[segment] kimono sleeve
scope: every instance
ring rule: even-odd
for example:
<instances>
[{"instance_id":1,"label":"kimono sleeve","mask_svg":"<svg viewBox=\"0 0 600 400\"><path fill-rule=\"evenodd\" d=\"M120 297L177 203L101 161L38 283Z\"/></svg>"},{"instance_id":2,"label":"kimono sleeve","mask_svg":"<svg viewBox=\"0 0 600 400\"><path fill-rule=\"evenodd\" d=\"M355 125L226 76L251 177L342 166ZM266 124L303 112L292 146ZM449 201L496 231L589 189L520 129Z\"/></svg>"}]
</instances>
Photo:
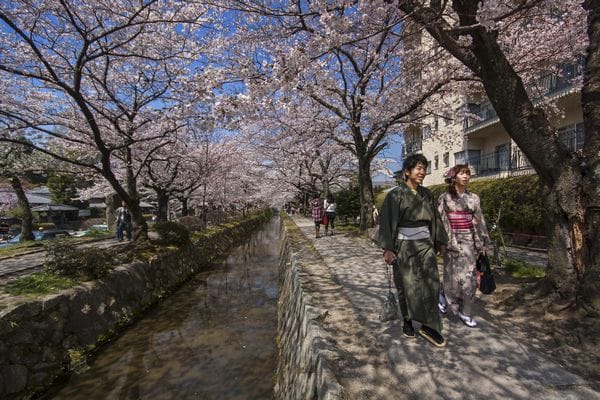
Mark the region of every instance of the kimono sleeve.
<instances>
[{"instance_id":1,"label":"kimono sleeve","mask_svg":"<svg viewBox=\"0 0 600 400\"><path fill-rule=\"evenodd\" d=\"M397 188L387 193L379 213L379 232L378 241L380 246L385 250L395 251L396 237L396 232L399 219L401 199L401 194Z\"/></svg>"},{"instance_id":2,"label":"kimono sleeve","mask_svg":"<svg viewBox=\"0 0 600 400\"><path fill-rule=\"evenodd\" d=\"M430 231L432 236L432 240L436 249L441 245L446 246L448 243L448 235L445 228L440 215L438 211L438 207L437 203L433 200L433 196L431 192L426 189L425 193L427 193L427 198L430 203L432 215L431 216Z\"/></svg>"},{"instance_id":3,"label":"kimono sleeve","mask_svg":"<svg viewBox=\"0 0 600 400\"><path fill-rule=\"evenodd\" d=\"M480 244L483 246L487 247L490 242L489 235L482 211L480 203L480 198L474 193L474 210L473 221L475 233Z\"/></svg>"},{"instance_id":4,"label":"kimono sleeve","mask_svg":"<svg viewBox=\"0 0 600 400\"><path fill-rule=\"evenodd\" d=\"M437 210L439 215L442 222L443 227L448 237L448 247L452 250L458 251L458 246L455 235L452 234L451 226L448 218L447 209L447 205L446 200L449 192L444 192L439 196L438 201L438 206Z\"/></svg>"}]
</instances>

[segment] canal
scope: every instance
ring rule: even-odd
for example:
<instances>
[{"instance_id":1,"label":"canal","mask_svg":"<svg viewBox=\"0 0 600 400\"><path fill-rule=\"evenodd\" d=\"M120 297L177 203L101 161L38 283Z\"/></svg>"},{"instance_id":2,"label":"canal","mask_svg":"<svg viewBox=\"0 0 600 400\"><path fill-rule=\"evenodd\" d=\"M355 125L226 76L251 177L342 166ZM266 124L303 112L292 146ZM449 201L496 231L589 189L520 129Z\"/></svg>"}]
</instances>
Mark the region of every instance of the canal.
<instances>
[{"instance_id":1,"label":"canal","mask_svg":"<svg viewBox=\"0 0 600 400\"><path fill-rule=\"evenodd\" d=\"M225 260L198 274L176 292L137 322L111 343L105 346L61 388L47 395L50 399L271 399L277 360L275 337L277 333L277 280L279 249L279 218L274 218L244 244L233 250Z\"/></svg>"}]
</instances>

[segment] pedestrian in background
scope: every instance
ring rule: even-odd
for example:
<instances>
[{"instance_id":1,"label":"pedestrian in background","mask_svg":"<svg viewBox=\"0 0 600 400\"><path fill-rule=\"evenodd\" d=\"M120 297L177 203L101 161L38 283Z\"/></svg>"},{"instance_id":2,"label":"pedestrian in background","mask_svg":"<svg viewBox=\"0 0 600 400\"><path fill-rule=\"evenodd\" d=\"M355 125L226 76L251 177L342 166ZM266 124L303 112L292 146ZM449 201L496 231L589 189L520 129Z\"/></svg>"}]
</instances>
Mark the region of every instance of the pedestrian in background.
<instances>
[{"instance_id":1,"label":"pedestrian in background","mask_svg":"<svg viewBox=\"0 0 600 400\"><path fill-rule=\"evenodd\" d=\"M131 240L132 235L131 230L132 230L131 215L124 201L122 201L121 206L117 208L115 217L116 227L116 237L118 241L122 241L124 231L126 231L128 240Z\"/></svg>"},{"instance_id":2,"label":"pedestrian in background","mask_svg":"<svg viewBox=\"0 0 600 400\"><path fill-rule=\"evenodd\" d=\"M320 237L320 227L324 214L323 206L323 202L317 193L317 195L311 202L311 214L313 221L315 225L315 237L318 238Z\"/></svg>"},{"instance_id":3,"label":"pedestrian in background","mask_svg":"<svg viewBox=\"0 0 600 400\"><path fill-rule=\"evenodd\" d=\"M332 193L329 193L326 198L324 202L324 209L327 216L327 222L325 225L325 236L327 236L329 227L331 227L330 233L333 237L335 225L334 222L336 210L336 205L334 197Z\"/></svg>"},{"instance_id":4,"label":"pedestrian in background","mask_svg":"<svg viewBox=\"0 0 600 400\"><path fill-rule=\"evenodd\" d=\"M404 181L387 193L379 214L379 243L382 248L385 262L393 266L394 282L398 292L399 304L404 321L402 329L404 335L410 338L416 337L412 321L415 320L421 323L420 335L437 347L445 346L445 340L441 334L442 324L438 309L439 277L437 266L436 249L444 253L448 238L438 213L437 205L430 191L422 186L428 163L424 155L416 154L407 157L404 161L402 170Z\"/></svg>"},{"instance_id":5,"label":"pedestrian in background","mask_svg":"<svg viewBox=\"0 0 600 400\"><path fill-rule=\"evenodd\" d=\"M445 228L449 235L449 242L444 257L443 282L443 291L440 296L439 310L444 314L449 306L454 315L458 314L462 322L469 327L475 327L478 323L473 319L475 294L477 289L476 276L476 260L480 254L487 254L487 247L490 242L478 195L467 190L471 174L469 167L464 164L459 164L447 171L445 177L449 188L438 198L438 210Z\"/></svg>"}]
</instances>

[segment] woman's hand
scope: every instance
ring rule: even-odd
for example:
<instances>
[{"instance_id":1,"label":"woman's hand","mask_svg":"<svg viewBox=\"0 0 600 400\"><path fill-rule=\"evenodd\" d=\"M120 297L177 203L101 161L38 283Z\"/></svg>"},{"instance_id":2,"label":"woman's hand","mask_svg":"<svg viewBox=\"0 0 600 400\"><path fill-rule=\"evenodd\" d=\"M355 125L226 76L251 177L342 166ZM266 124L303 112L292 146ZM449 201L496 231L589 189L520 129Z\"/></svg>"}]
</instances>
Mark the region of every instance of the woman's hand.
<instances>
[{"instance_id":1,"label":"woman's hand","mask_svg":"<svg viewBox=\"0 0 600 400\"><path fill-rule=\"evenodd\" d=\"M393 251L389 250L385 250L383 254L385 262L389 265L391 265L397 258L396 254Z\"/></svg>"}]
</instances>

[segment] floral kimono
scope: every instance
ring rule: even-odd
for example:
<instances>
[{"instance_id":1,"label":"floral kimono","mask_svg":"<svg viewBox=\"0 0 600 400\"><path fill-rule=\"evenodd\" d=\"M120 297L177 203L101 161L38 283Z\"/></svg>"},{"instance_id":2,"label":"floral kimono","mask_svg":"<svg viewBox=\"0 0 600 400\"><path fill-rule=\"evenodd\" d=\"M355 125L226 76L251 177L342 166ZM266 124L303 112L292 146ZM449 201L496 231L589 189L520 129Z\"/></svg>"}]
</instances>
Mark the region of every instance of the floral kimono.
<instances>
[{"instance_id":1,"label":"floral kimono","mask_svg":"<svg viewBox=\"0 0 600 400\"><path fill-rule=\"evenodd\" d=\"M397 254L398 260L393 269L395 285L398 291L400 308L404 318L418 321L436 330L441 333L441 322L437 307L439 286L439 277L435 252L435 248L446 244L448 238L440 219L431 192L422 186L413 191L404 182L387 194L379 214L380 225L379 234L379 244L385 250L391 250Z\"/></svg>"},{"instance_id":2,"label":"floral kimono","mask_svg":"<svg viewBox=\"0 0 600 400\"><path fill-rule=\"evenodd\" d=\"M473 316L473 306L477 287L475 270L477 256L489 245L489 236L481 209L479 196L467 190L463 193L455 196L448 192L443 193L438 199L438 210L445 228L449 235L449 242L444 259L444 275L443 280L446 299L453 313L457 314L459 309L464 315Z\"/></svg>"}]
</instances>

